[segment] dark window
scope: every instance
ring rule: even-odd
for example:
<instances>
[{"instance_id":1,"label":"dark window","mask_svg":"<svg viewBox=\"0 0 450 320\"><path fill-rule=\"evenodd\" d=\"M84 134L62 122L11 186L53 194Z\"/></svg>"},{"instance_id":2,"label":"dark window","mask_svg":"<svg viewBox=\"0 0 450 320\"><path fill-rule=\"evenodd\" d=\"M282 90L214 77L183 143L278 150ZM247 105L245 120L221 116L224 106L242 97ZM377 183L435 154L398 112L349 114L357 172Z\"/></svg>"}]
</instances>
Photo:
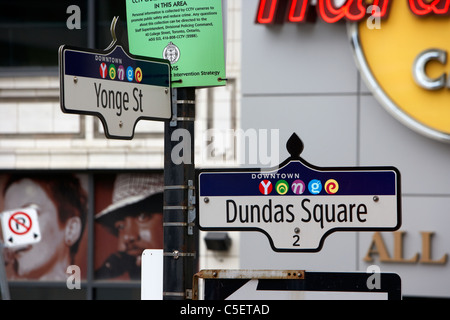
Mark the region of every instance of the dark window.
<instances>
[{"instance_id":1,"label":"dark window","mask_svg":"<svg viewBox=\"0 0 450 320\"><path fill-rule=\"evenodd\" d=\"M69 45L87 48L105 49L111 41L110 28L111 22L114 16L119 16L121 23L126 24L126 18L125 1L95 0L39 0L24 0L20 1L0 0L0 69L22 68L53 67L58 66L58 50L61 45ZM76 5L79 9L79 25L80 29L70 29L67 24L72 25L78 21L73 19L75 12L67 9L72 5Z\"/></svg>"},{"instance_id":2,"label":"dark window","mask_svg":"<svg viewBox=\"0 0 450 320\"><path fill-rule=\"evenodd\" d=\"M87 11L87 0L83 1L55 1L45 0L37 1L33 0L13 1L2 0L0 12L0 61L0 67L15 67L56 66L58 62L58 49L61 44L69 44L79 46L87 46L87 27L86 23ZM80 10L81 29L68 30L66 23L71 14L66 13L68 7L76 2Z\"/></svg>"}]
</instances>

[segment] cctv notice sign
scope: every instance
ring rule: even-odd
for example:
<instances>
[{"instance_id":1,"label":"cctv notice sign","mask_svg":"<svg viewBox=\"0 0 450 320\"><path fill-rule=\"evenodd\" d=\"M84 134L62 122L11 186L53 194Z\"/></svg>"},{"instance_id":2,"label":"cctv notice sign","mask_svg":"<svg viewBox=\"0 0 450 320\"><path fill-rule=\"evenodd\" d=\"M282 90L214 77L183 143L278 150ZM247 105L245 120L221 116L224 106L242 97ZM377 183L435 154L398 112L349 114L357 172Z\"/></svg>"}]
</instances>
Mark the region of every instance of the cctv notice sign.
<instances>
[{"instance_id":1,"label":"cctv notice sign","mask_svg":"<svg viewBox=\"0 0 450 320\"><path fill-rule=\"evenodd\" d=\"M178 1L156 0L126 0L128 34L130 50L132 54L166 59L170 61L172 69L172 88L189 87L202 87L226 85L222 6L222 0L196 0Z\"/></svg>"},{"instance_id":2,"label":"cctv notice sign","mask_svg":"<svg viewBox=\"0 0 450 320\"><path fill-rule=\"evenodd\" d=\"M395 231L401 227L401 207L400 172L393 167L321 168L311 165L299 157L292 156L277 168L272 170L253 169L207 169L199 172L198 181L199 224L201 230L212 231L259 231L266 234L274 251L309 252L320 251L327 236L335 231Z\"/></svg>"}]
</instances>

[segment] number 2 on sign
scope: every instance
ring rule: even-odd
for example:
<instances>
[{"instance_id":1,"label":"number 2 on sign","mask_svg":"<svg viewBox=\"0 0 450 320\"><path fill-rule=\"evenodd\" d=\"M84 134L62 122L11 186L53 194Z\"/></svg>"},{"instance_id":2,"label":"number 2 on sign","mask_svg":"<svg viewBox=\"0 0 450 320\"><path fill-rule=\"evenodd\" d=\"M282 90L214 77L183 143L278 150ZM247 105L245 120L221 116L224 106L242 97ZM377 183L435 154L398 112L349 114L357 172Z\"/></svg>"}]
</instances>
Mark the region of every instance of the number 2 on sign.
<instances>
[{"instance_id":1,"label":"number 2 on sign","mask_svg":"<svg viewBox=\"0 0 450 320\"><path fill-rule=\"evenodd\" d=\"M299 235L295 235L293 236L294 240L293 246L296 247L300 247L300 242L299 244L300 238L300 236Z\"/></svg>"}]
</instances>

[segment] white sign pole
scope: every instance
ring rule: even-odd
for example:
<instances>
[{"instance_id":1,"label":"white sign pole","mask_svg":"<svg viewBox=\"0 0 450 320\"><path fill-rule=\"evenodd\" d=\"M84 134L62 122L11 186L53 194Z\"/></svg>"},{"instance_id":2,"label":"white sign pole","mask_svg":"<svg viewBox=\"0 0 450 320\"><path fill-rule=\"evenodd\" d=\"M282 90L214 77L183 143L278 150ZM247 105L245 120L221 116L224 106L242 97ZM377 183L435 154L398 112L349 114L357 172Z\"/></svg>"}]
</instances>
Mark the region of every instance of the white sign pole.
<instances>
[{"instance_id":1,"label":"white sign pole","mask_svg":"<svg viewBox=\"0 0 450 320\"><path fill-rule=\"evenodd\" d=\"M163 300L163 261L164 259L163 254L163 250L146 250L142 253L141 282L141 300Z\"/></svg>"}]
</instances>

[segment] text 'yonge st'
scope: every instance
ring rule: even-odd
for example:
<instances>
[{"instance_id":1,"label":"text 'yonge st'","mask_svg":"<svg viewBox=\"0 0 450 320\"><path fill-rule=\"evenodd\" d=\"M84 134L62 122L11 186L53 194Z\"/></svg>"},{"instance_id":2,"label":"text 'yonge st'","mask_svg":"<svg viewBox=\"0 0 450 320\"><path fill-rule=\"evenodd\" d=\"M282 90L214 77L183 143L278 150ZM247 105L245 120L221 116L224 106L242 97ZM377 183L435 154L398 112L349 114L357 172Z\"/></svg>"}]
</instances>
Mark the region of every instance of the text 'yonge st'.
<instances>
[{"instance_id":1,"label":"text 'yonge st'","mask_svg":"<svg viewBox=\"0 0 450 320\"><path fill-rule=\"evenodd\" d=\"M109 137L125 139L132 139L137 121L144 119L152 120L163 119L169 119L171 115L169 87L170 83L170 65L167 61L129 55L119 44L104 51L92 50L67 46L61 46L59 54L61 65L61 105L63 112L69 113L94 115L98 116L105 126L105 134Z\"/></svg>"},{"instance_id":2,"label":"text 'yonge st'","mask_svg":"<svg viewBox=\"0 0 450 320\"><path fill-rule=\"evenodd\" d=\"M352 21L359 21L370 15L375 17L386 18L389 14L391 1L387 0L375 0L371 1L359 0L350 0L346 1L338 8L333 0L317 0L316 8L319 16L325 21L329 23L334 23L342 19L346 19ZM289 1L281 0L260 0L257 15L256 22L261 24L278 23L285 21L296 23L307 21L308 14L313 1L307 0L293 0ZM422 16L431 14L440 15L447 15L450 10L450 0L436 0L432 1L418 0L408 0L409 8L415 15Z\"/></svg>"}]
</instances>

